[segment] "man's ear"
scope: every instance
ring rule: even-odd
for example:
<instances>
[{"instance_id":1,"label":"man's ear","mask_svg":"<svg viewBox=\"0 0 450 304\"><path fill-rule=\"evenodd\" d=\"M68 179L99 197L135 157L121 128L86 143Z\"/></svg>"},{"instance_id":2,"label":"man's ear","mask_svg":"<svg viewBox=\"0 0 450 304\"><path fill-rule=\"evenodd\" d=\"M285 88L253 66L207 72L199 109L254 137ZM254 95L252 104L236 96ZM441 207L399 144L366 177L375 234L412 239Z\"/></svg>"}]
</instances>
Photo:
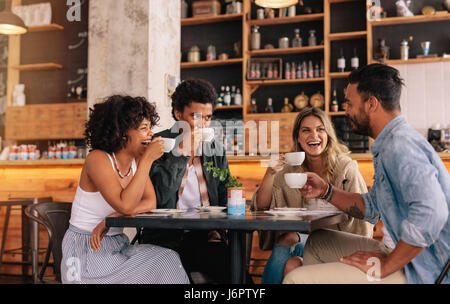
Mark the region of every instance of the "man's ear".
<instances>
[{"instance_id":1,"label":"man's ear","mask_svg":"<svg viewBox=\"0 0 450 304\"><path fill-rule=\"evenodd\" d=\"M370 96L366 103L368 107L368 111L373 113L377 111L381 105L380 101L374 96Z\"/></svg>"},{"instance_id":2,"label":"man's ear","mask_svg":"<svg viewBox=\"0 0 450 304\"><path fill-rule=\"evenodd\" d=\"M177 120L181 120L182 114L181 112L175 109L174 112L175 117Z\"/></svg>"}]
</instances>

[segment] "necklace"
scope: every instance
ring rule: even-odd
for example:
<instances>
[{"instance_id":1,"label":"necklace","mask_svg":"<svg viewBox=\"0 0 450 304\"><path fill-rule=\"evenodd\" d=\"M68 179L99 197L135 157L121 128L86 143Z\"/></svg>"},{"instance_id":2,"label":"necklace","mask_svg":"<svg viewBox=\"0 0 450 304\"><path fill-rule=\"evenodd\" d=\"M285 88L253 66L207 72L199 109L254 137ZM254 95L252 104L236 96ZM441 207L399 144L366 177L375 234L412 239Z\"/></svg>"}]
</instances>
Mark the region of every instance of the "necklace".
<instances>
[{"instance_id":1,"label":"necklace","mask_svg":"<svg viewBox=\"0 0 450 304\"><path fill-rule=\"evenodd\" d=\"M117 160L115 156L114 152L112 153L113 157L115 166L120 178L124 178L130 176L130 175L132 171L132 166L131 164L128 172L125 176L120 172L120 171Z\"/></svg>"}]
</instances>

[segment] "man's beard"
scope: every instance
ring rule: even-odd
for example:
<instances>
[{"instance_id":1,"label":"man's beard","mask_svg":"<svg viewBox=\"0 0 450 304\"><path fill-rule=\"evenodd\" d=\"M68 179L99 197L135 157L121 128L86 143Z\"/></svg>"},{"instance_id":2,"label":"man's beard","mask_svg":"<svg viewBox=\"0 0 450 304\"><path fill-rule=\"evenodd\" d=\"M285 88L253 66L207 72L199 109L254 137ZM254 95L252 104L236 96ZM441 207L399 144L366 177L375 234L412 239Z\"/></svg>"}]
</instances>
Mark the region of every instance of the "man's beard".
<instances>
[{"instance_id":1,"label":"man's beard","mask_svg":"<svg viewBox=\"0 0 450 304\"><path fill-rule=\"evenodd\" d=\"M370 125L370 118L362 111L360 111L359 117L355 116L351 117L347 116L353 124L352 125L352 129L354 133L365 136L370 136L371 132Z\"/></svg>"}]
</instances>

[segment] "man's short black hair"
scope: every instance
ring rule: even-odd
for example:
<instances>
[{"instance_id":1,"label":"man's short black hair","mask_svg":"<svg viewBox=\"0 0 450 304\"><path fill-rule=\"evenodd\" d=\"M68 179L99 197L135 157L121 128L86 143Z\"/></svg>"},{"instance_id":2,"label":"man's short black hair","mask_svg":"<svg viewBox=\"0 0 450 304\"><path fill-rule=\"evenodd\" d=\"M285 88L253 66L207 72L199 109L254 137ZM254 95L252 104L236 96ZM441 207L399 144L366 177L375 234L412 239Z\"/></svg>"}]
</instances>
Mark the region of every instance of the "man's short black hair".
<instances>
[{"instance_id":1,"label":"man's short black hair","mask_svg":"<svg viewBox=\"0 0 450 304\"><path fill-rule=\"evenodd\" d=\"M210 82L206 80L200 79L190 79L182 82L178 85L175 91L171 97L172 99L172 114L175 120L178 120L175 116L175 110L183 112L185 106L189 106L192 102L196 102L206 104L211 103L214 111L216 103L217 94L214 88Z\"/></svg>"},{"instance_id":2,"label":"man's short black hair","mask_svg":"<svg viewBox=\"0 0 450 304\"><path fill-rule=\"evenodd\" d=\"M351 72L349 79L350 84L357 84L357 90L365 102L371 95L375 97L380 101L382 106L386 111L391 112L395 110L401 110L400 104L400 100L402 85L404 85L403 79L400 78L400 72L396 69L390 66L382 64L370 64Z\"/></svg>"}]
</instances>

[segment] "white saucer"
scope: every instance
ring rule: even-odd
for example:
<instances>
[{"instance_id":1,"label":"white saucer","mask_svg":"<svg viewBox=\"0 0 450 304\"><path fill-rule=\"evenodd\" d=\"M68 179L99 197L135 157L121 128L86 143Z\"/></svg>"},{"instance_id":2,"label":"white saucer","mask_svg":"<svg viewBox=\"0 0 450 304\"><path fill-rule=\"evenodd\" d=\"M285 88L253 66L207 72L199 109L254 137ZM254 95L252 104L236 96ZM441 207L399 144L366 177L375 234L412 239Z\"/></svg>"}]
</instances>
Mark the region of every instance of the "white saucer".
<instances>
[{"instance_id":1,"label":"white saucer","mask_svg":"<svg viewBox=\"0 0 450 304\"><path fill-rule=\"evenodd\" d=\"M305 211L308 209L306 208L302 208L286 207L276 207L272 210L279 211Z\"/></svg>"},{"instance_id":2,"label":"white saucer","mask_svg":"<svg viewBox=\"0 0 450 304\"><path fill-rule=\"evenodd\" d=\"M226 209L228 207L218 206L204 206L200 207L196 207L197 210L201 211L205 211L213 213L219 213Z\"/></svg>"},{"instance_id":3,"label":"white saucer","mask_svg":"<svg viewBox=\"0 0 450 304\"><path fill-rule=\"evenodd\" d=\"M151 212L156 213L183 213L187 211L188 210L180 209L155 209L151 210Z\"/></svg>"},{"instance_id":4,"label":"white saucer","mask_svg":"<svg viewBox=\"0 0 450 304\"><path fill-rule=\"evenodd\" d=\"M276 216L293 216L298 214L300 212L298 211L294 211L288 210L290 211L271 210L267 210L263 212Z\"/></svg>"}]
</instances>

